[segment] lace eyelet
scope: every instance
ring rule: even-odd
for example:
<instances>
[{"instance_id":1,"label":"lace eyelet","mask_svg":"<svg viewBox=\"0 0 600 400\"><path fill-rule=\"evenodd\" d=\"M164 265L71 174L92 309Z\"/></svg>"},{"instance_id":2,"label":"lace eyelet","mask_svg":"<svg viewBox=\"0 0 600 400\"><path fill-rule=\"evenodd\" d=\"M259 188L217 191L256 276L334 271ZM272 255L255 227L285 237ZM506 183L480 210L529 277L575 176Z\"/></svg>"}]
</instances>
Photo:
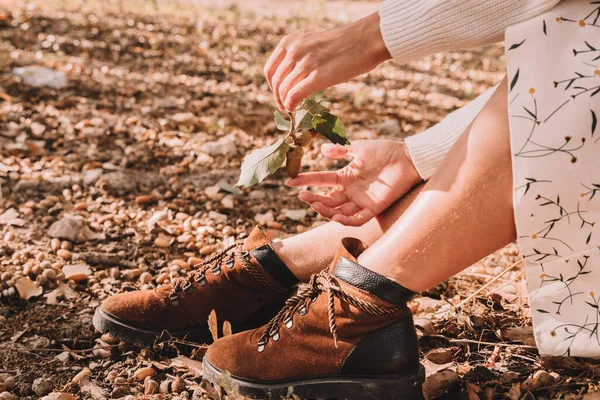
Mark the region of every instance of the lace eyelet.
<instances>
[{"instance_id":1,"label":"lace eyelet","mask_svg":"<svg viewBox=\"0 0 600 400\"><path fill-rule=\"evenodd\" d=\"M220 267L215 267L217 268L211 268L211 270L215 276L217 276L221 275L221 271L222 272Z\"/></svg>"},{"instance_id":2,"label":"lace eyelet","mask_svg":"<svg viewBox=\"0 0 600 400\"><path fill-rule=\"evenodd\" d=\"M179 302L179 295L175 293L170 293L172 294L169 294L168 298L173 304L173 305L177 306Z\"/></svg>"},{"instance_id":3,"label":"lace eyelet","mask_svg":"<svg viewBox=\"0 0 600 400\"><path fill-rule=\"evenodd\" d=\"M186 282L185 286L183 287L182 288L183 291L187 293L190 293L192 290L192 283L190 282Z\"/></svg>"},{"instance_id":4,"label":"lace eyelet","mask_svg":"<svg viewBox=\"0 0 600 400\"><path fill-rule=\"evenodd\" d=\"M266 346L266 342L262 343L263 342L259 342L258 345L258 352L261 353L265 350Z\"/></svg>"},{"instance_id":5,"label":"lace eyelet","mask_svg":"<svg viewBox=\"0 0 600 400\"><path fill-rule=\"evenodd\" d=\"M289 329L291 329L293 326L293 318L289 318L288 320L284 321L285 326Z\"/></svg>"},{"instance_id":6,"label":"lace eyelet","mask_svg":"<svg viewBox=\"0 0 600 400\"><path fill-rule=\"evenodd\" d=\"M307 307L305 306L303 306L298 309L298 314L301 316L305 316L307 313Z\"/></svg>"},{"instance_id":7,"label":"lace eyelet","mask_svg":"<svg viewBox=\"0 0 600 400\"><path fill-rule=\"evenodd\" d=\"M228 269L232 269L235 265L235 261L233 257L229 259L225 262L225 264Z\"/></svg>"},{"instance_id":8,"label":"lace eyelet","mask_svg":"<svg viewBox=\"0 0 600 400\"><path fill-rule=\"evenodd\" d=\"M273 341L276 342L280 339L280 336L279 332L274 332L276 333L271 336Z\"/></svg>"},{"instance_id":9,"label":"lace eyelet","mask_svg":"<svg viewBox=\"0 0 600 400\"><path fill-rule=\"evenodd\" d=\"M243 251L241 254L241 256L247 260L250 258L250 254L249 251Z\"/></svg>"},{"instance_id":10,"label":"lace eyelet","mask_svg":"<svg viewBox=\"0 0 600 400\"><path fill-rule=\"evenodd\" d=\"M206 280L204 274L202 274L196 278L196 283L197 283L201 286L205 286L206 284Z\"/></svg>"}]
</instances>

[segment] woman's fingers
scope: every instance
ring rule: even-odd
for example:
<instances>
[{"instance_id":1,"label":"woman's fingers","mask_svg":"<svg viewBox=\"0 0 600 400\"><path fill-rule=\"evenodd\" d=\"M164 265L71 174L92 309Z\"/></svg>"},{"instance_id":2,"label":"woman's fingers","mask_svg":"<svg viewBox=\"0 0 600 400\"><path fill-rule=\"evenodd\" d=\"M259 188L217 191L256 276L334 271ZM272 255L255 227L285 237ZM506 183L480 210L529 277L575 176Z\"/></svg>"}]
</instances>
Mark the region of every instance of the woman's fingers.
<instances>
[{"instance_id":1,"label":"woman's fingers","mask_svg":"<svg viewBox=\"0 0 600 400\"><path fill-rule=\"evenodd\" d=\"M330 219L331 219L340 212L336 209L331 207L328 207L322 203L318 202L315 202L310 205L312 209L325 218Z\"/></svg>"},{"instance_id":2,"label":"woman's fingers","mask_svg":"<svg viewBox=\"0 0 600 400\"><path fill-rule=\"evenodd\" d=\"M271 90L273 89L272 82L272 78L277 69L277 68L284 58L286 53L284 48L280 43L273 52L267 61L264 67L263 71L267 80L269 86Z\"/></svg>"},{"instance_id":3,"label":"woman's fingers","mask_svg":"<svg viewBox=\"0 0 600 400\"><path fill-rule=\"evenodd\" d=\"M285 99L282 99L285 109L290 112L294 111L299 103L308 96L320 90L325 89L327 85L323 86L323 82L319 82L317 73L313 71L306 77L290 88Z\"/></svg>"},{"instance_id":4,"label":"woman's fingers","mask_svg":"<svg viewBox=\"0 0 600 400\"><path fill-rule=\"evenodd\" d=\"M335 214L330 218L334 221L346 226L361 226L373 218L375 215L373 212L367 209L364 209L357 214L352 216L347 216L340 213Z\"/></svg>"},{"instance_id":5,"label":"woman's fingers","mask_svg":"<svg viewBox=\"0 0 600 400\"><path fill-rule=\"evenodd\" d=\"M357 214L362 211L362 208L357 205L354 203L347 203L338 208L339 212L344 215L347 216L353 216Z\"/></svg>"},{"instance_id":6,"label":"woman's fingers","mask_svg":"<svg viewBox=\"0 0 600 400\"><path fill-rule=\"evenodd\" d=\"M280 110L284 110L283 104L279 96L279 90L281 82L287 77L290 73L294 69L295 63L290 57L286 56L279 64L271 79L271 89L275 100Z\"/></svg>"},{"instance_id":7,"label":"woman's fingers","mask_svg":"<svg viewBox=\"0 0 600 400\"><path fill-rule=\"evenodd\" d=\"M290 90L296 85L307 77L307 72L298 64L296 64L295 68L287 75L279 85L278 90L278 96L282 104L285 104L287 101L287 97Z\"/></svg>"},{"instance_id":8,"label":"woman's fingers","mask_svg":"<svg viewBox=\"0 0 600 400\"><path fill-rule=\"evenodd\" d=\"M296 178L293 178L287 181L287 185L292 186L318 186L323 187L340 186L340 180L337 171L320 171L318 172L311 172L299 174Z\"/></svg>"},{"instance_id":9,"label":"woman's fingers","mask_svg":"<svg viewBox=\"0 0 600 400\"><path fill-rule=\"evenodd\" d=\"M321 146L321 152L327 157L331 159L335 159L344 158L350 155L352 150L351 145L345 146L330 143L326 143Z\"/></svg>"},{"instance_id":10,"label":"woman's fingers","mask_svg":"<svg viewBox=\"0 0 600 400\"><path fill-rule=\"evenodd\" d=\"M328 207L335 208L339 207L347 203L348 199L346 195L343 191L339 191L333 192L327 195L321 195L317 194L307 191L303 191L298 196L300 200L309 204L316 202L320 202Z\"/></svg>"}]
</instances>

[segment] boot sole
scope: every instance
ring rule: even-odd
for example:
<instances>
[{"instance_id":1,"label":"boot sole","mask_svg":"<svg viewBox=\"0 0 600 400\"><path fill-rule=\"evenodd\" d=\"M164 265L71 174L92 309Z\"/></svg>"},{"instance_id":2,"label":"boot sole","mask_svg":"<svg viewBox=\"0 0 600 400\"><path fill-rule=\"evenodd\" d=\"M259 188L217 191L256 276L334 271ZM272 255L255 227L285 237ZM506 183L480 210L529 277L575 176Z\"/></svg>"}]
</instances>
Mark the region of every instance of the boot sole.
<instances>
[{"instance_id":1,"label":"boot sole","mask_svg":"<svg viewBox=\"0 0 600 400\"><path fill-rule=\"evenodd\" d=\"M199 343L212 343L212 335L207 326L190 327L183 330L156 330L128 323L104 311L101 307L97 307L93 319L93 326L101 333L108 333L114 337L140 347L153 344L158 340L167 340L173 337L179 338Z\"/></svg>"},{"instance_id":2,"label":"boot sole","mask_svg":"<svg viewBox=\"0 0 600 400\"><path fill-rule=\"evenodd\" d=\"M205 357L203 361L203 377L209 381L215 388L219 388L222 382L224 386L233 387L236 392L245 397L252 399L273 399L292 398L293 394L304 400L318 399L341 400L423 400L422 387L425 378L425 370L421 364L418 371L409 375L361 376L330 375L312 379L284 382L263 382L244 379L227 374L223 376L223 371L213 365Z\"/></svg>"}]
</instances>

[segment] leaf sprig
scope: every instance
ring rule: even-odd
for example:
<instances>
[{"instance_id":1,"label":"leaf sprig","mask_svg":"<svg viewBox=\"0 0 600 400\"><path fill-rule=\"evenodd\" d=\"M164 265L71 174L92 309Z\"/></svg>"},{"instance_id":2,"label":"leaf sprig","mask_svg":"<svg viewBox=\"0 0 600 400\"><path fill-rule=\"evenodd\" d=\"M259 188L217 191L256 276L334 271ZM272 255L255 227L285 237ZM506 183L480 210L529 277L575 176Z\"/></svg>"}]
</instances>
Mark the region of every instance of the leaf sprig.
<instances>
[{"instance_id":1,"label":"leaf sprig","mask_svg":"<svg viewBox=\"0 0 600 400\"><path fill-rule=\"evenodd\" d=\"M347 137L345 128L341 120L335 115L330 112L331 103L326 98L323 91L319 91L303 100L299 107L296 111L287 114L287 118L277 110L274 114L275 123L278 129L287 133L273 144L267 147L255 150L246 156L241 166L241 173L236 186L251 186L261 182L268 176L274 173L286 163L287 174L293 177L297 176L301 166L301 161L303 154L303 147L308 146L316 135L321 135L335 144L347 145L351 143Z\"/></svg>"}]
</instances>

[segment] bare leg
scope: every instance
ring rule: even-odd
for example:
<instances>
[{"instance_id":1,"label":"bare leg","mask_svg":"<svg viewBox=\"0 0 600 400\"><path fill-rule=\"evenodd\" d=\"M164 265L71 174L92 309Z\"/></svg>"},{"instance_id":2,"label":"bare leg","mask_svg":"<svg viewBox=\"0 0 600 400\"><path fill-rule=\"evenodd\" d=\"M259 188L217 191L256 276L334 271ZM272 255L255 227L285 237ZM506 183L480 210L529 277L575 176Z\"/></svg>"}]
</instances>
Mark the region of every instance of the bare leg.
<instances>
[{"instance_id":1,"label":"bare leg","mask_svg":"<svg viewBox=\"0 0 600 400\"><path fill-rule=\"evenodd\" d=\"M507 108L507 84L505 79L483 110L453 147L439 169L416 199L387 232L360 256L359 261L362 265L390 278L415 291L425 290L441 282L515 239L516 233L513 214L511 157Z\"/></svg>"},{"instance_id":2,"label":"bare leg","mask_svg":"<svg viewBox=\"0 0 600 400\"><path fill-rule=\"evenodd\" d=\"M417 197L426 184L420 184L390 207L384 212L361 227L347 227L335 222L330 222L304 233L274 243L274 249L295 276L302 281L308 281L311 275L319 272L330 264L340 242L345 237L355 237L370 245L380 238L400 217Z\"/></svg>"}]
</instances>

